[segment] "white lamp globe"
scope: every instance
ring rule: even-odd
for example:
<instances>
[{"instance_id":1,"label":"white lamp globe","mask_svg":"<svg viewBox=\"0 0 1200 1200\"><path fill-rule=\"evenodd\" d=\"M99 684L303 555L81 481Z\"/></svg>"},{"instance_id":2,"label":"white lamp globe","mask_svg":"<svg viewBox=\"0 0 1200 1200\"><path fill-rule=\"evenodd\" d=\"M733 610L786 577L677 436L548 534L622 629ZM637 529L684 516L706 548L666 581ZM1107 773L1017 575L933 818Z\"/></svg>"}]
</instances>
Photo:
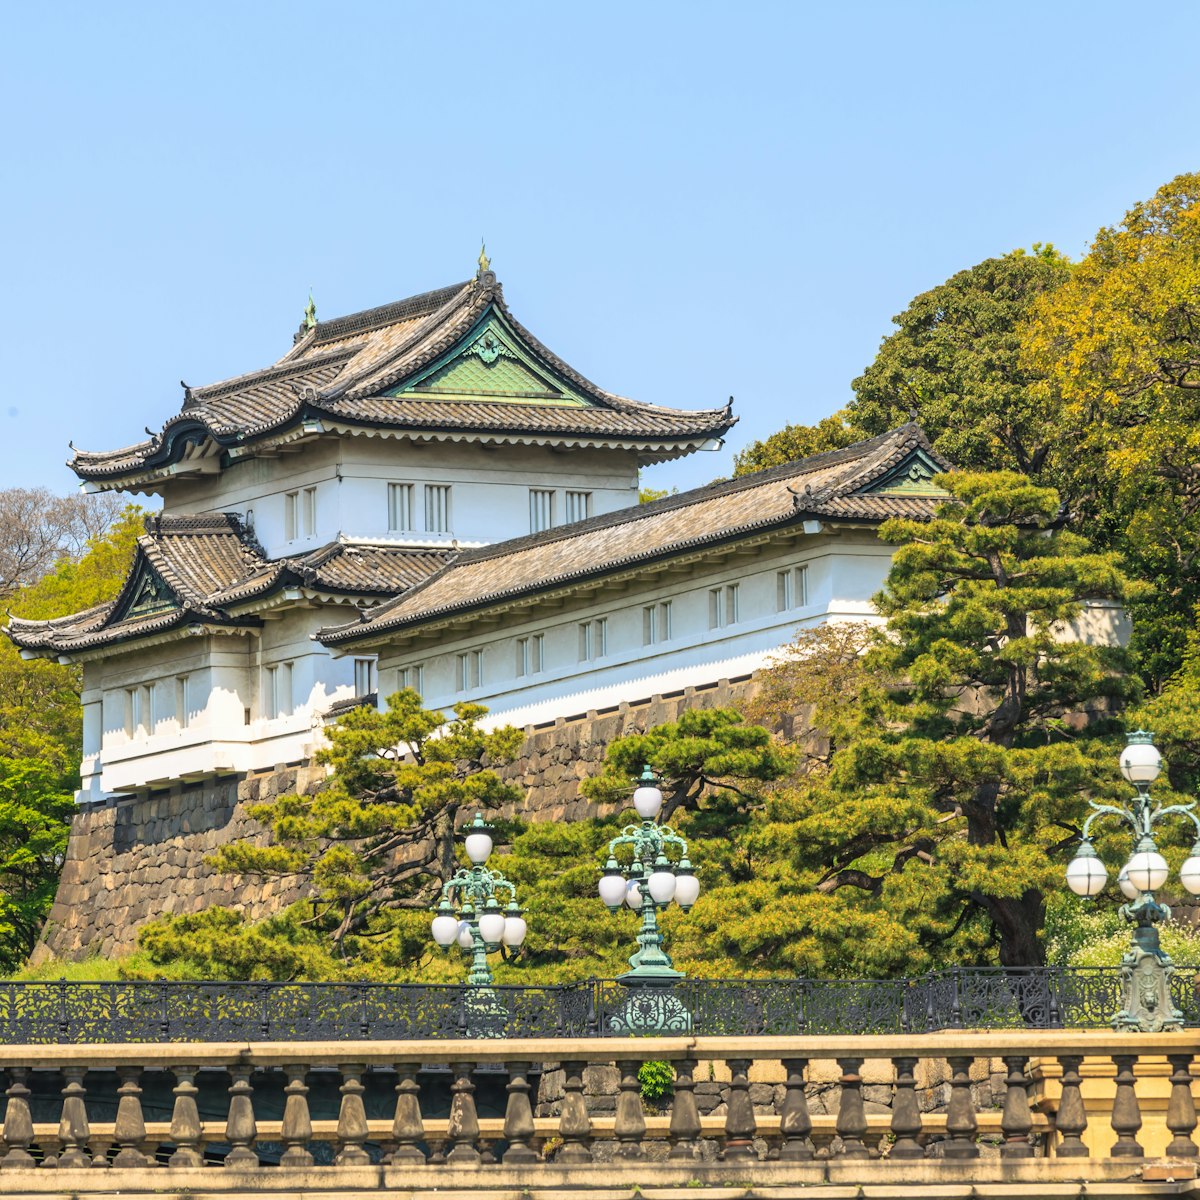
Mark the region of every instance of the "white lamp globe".
<instances>
[{"instance_id":1,"label":"white lamp globe","mask_svg":"<svg viewBox=\"0 0 1200 1200\"><path fill-rule=\"evenodd\" d=\"M1195 847L1193 852L1182 865L1180 872L1180 880L1184 888L1193 895L1200 894L1200 854L1195 853Z\"/></svg>"},{"instance_id":2,"label":"white lamp globe","mask_svg":"<svg viewBox=\"0 0 1200 1200\"><path fill-rule=\"evenodd\" d=\"M691 873L676 875L676 885L674 899L684 911L690 909L698 897L700 886L698 879Z\"/></svg>"},{"instance_id":3,"label":"white lamp globe","mask_svg":"<svg viewBox=\"0 0 1200 1200\"><path fill-rule=\"evenodd\" d=\"M1160 773L1162 760L1158 750L1148 741L1133 740L1127 745L1120 755L1120 768L1125 779L1136 784L1153 782ZM1133 734L1133 738L1146 735Z\"/></svg>"},{"instance_id":4,"label":"white lamp globe","mask_svg":"<svg viewBox=\"0 0 1200 1200\"><path fill-rule=\"evenodd\" d=\"M1117 878L1119 889L1126 898L1132 900L1137 898L1140 894L1129 880L1128 875L1127 866L1123 866L1120 871Z\"/></svg>"},{"instance_id":5,"label":"white lamp globe","mask_svg":"<svg viewBox=\"0 0 1200 1200\"><path fill-rule=\"evenodd\" d=\"M527 931L527 924L523 917L514 914L504 917L504 931L501 939L503 945L514 948L519 947L524 941Z\"/></svg>"},{"instance_id":6,"label":"white lamp globe","mask_svg":"<svg viewBox=\"0 0 1200 1200\"><path fill-rule=\"evenodd\" d=\"M635 791L633 797L633 804L639 816L645 821L653 821L661 811L663 803L663 796L661 790L653 784L639 786Z\"/></svg>"},{"instance_id":7,"label":"white lamp globe","mask_svg":"<svg viewBox=\"0 0 1200 1200\"><path fill-rule=\"evenodd\" d=\"M457 941L460 946L465 949L472 949L474 945L474 937L472 928L470 922L461 919L458 924Z\"/></svg>"},{"instance_id":8,"label":"white lamp globe","mask_svg":"<svg viewBox=\"0 0 1200 1200\"><path fill-rule=\"evenodd\" d=\"M493 849L493 840L489 832L485 831L469 832L465 838L465 847L468 858L474 865L483 865L489 857Z\"/></svg>"},{"instance_id":9,"label":"white lamp globe","mask_svg":"<svg viewBox=\"0 0 1200 1200\"><path fill-rule=\"evenodd\" d=\"M628 906L635 911L640 911L642 904L642 895L639 881L635 879L627 881L625 897L625 901Z\"/></svg>"},{"instance_id":10,"label":"white lamp globe","mask_svg":"<svg viewBox=\"0 0 1200 1200\"><path fill-rule=\"evenodd\" d=\"M1071 890L1079 896L1090 897L1098 895L1103 889L1107 880L1107 872L1102 862L1092 849L1091 853L1082 852L1069 863L1066 872L1066 880Z\"/></svg>"},{"instance_id":11,"label":"white lamp globe","mask_svg":"<svg viewBox=\"0 0 1200 1200\"><path fill-rule=\"evenodd\" d=\"M484 942L490 945L497 945L502 941L505 930L505 917L500 911L484 912L480 917L478 922L480 934Z\"/></svg>"},{"instance_id":12,"label":"white lamp globe","mask_svg":"<svg viewBox=\"0 0 1200 1200\"><path fill-rule=\"evenodd\" d=\"M457 938L459 929L459 920L452 915L442 914L435 917L431 923L431 931L433 939L438 946L445 948L451 946Z\"/></svg>"},{"instance_id":13,"label":"white lamp globe","mask_svg":"<svg viewBox=\"0 0 1200 1200\"><path fill-rule=\"evenodd\" d=\"M675 895L676 887L676 878L673 872L668 869L657 869L648 877L647 884L651 896L657 904L663 905L668 904Z\"/></svg>"},{"instance_id":14,"label":"white lamp globe","mask_svg":"<svg viewBox=\"0 0 1200 1200\"><path fill-rule=\"evenodd\" d=\"M1169 872L1168 864L1163 856L1155 850L1142 850L1135 853L1126 865L1129 883L1140 892L1155 891L1165 883Z\"/></svg>"},{"instance_id":15,"label":"white lamp globe","mask_svg":"<svg viewBox=\"0 0 1200 1200\"><path fill-rule=\"evenodd\" d=\"M600 897L607 907L614 910L618 908L626 899L627 887L626 881L621 874L605 874L599 879L598 889Z\"/></svg>"}]
</instances>

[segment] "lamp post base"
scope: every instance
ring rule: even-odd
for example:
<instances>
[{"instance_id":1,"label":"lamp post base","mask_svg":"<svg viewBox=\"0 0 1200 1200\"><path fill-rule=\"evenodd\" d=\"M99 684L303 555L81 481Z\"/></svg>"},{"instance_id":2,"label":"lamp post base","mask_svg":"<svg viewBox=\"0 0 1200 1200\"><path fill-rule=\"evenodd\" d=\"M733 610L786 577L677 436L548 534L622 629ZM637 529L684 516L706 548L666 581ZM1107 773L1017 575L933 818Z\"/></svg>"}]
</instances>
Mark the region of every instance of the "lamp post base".
<instances>
[{"instance_id":1,"label":"lamp post base","mask_svg":"<svg viewBox=\"0 0 1200 1200\"><path fill-rule=\"evenodd\" d=\"M1183 1027L1183 1014L1175 1008L1170 989L1170 980L1174 967L1167 955L1148 950L1135 943L1123 957L1120 970L1123 984L1123 1009L1114 1016L1112 1023L1117 1031L1154 1033L1180 1031Z\"/></svg>"},{"instance_id":2,"label":"lamp post base","mask_svg":"<svg viewBox=\"0 0 1200 1200\"><path fill-rule=\"evenodd\" d=\"M505 1036L509 1018L508 1007L493 988L485 986L471 986L464 990L461 1027L466 1038L499 1038Z\"/></svg>"},{"instance_id":3,"label":"lamp post base","mask_svg":"<svg viewBox=\"0 0 1200 1200\"><path fill-rule=\"evenodd\" d=\"M614 1035L686 1034L692 1031L692 1015L674 991L675 984L684 976L677 972L659 976L638 975L630 971L616 980L628 989L628 994L609 1023L609 1031Z\"/></svg>"}]
</instances>

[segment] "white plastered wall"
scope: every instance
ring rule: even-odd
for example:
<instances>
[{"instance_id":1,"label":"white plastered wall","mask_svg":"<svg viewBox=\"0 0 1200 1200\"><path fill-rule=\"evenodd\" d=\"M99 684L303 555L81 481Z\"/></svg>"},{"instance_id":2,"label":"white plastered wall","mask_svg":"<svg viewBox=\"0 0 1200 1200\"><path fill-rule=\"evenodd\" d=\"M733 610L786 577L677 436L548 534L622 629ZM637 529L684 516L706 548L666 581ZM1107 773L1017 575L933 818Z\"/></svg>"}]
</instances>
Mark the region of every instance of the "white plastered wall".
<instances>
[{"instance_id":1,"label":"white plastered wall","mask_svg":"<svg viewBox=\"0 0 1200 1200\"><path fill-rule=\"evenodd\" d=\"M566 490L590 491L592 516L637 504L638 468L633 451L580 449L560 452L546 447L444 442L419 444L397 439L361 436L315 440L274 458L254 458L231 465L218 476L175 481L165 490L165 515L222 512L252 513L255 535L271 558L303 553L340 537L420 545L483 544L519 536L530 531L530 488L555 490L555 524L566 523ZM316 523L311 534L288 540L285 519L286 495L316 487ZM425 531L424 484L451 485L451 529L442 535ZM390 531L388 527L388 483L413 483L413 530Z\"/></svg>"},{"instance_id":2,"label":"white plastered wall","mask_svg":"<svg viewBox=\"0 0 1200 1200\"><path fill-rule=\"evenodd\" d=\"M698 561L687 574L650 575L631 581L619 595L604 593L589 601L568 600L558 611L515 609L503 614L501 631L447 631L428 648L380 648L379 666L381 698L398 689L401 669L422 666L426 701L431 708L447 708L458 700L474 700L489 707L488 723L534 724L656 694L749 673L763 665L801 629L830 620L878 620L870 601L885 579L893 551L868 531L846 531L806 536L789 545L765 545L754 553L717 563ZM607 620L607 653L591 662L579 661L579 624L603 618ZM808 603L779 611L778 574L807 567ZM710 628L710 590L738 585L738 618L719 629ZM670 600L672 632L669 640L644 645L644 607ZM518 640L539 633L544 637L544 667L538 675L517 677ZM483 650L484 679L479 687L457 688L457 655Z\"/></svg>"}]
</instances>

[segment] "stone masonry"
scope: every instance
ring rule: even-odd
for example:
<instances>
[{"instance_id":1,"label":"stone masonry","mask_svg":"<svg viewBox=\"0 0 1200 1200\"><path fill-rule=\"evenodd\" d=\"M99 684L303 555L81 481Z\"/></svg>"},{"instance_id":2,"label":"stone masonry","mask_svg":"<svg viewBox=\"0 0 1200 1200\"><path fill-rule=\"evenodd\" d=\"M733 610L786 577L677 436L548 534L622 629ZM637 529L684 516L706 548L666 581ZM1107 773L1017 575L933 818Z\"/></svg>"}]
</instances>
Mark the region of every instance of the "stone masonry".
<instances>
[{"instance_id":1,"label":"stone masonry","mask_svg":"<svg viewBox=\"0 0 1200 1200\"><path fill-rule=\"evenodd\" d=\"M204 861L220 846L243 840L264 841L267 834L247 813L248 805L296 790L307 795L320 788L325 773L318 767L299 763L261 774L184 785L82 809L75 815L59 889L32 963L55 957L70 959L123 953L135 948L138 928L152 918L196 912L215 904L243 907L252 920L261 919L304 896L304 885L217 874ZM528 728L523 754L502 773L526 791L525 803L502 814L536 820L578 820L600 811L579 794L579 782L600 769L607 745L615 738L676 719L687 708L725 707L751 694L753 681L746 677L624 703L611 709L569 716L548 725Z\"/></svg>"}]
</instances>

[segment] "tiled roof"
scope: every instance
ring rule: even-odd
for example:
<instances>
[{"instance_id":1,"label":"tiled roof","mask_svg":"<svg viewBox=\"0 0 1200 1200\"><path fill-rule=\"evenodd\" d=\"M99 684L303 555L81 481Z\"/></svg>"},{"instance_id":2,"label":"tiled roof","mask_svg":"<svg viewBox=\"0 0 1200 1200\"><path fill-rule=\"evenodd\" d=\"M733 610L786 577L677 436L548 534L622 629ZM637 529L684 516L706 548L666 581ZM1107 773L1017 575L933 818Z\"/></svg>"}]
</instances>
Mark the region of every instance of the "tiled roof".
<instances>
[{"instance_id":1,"label":"tiled roof","mask_svg":"<svg viewBox=\"0 0 1200 1200\"><path fill-rule=\"evenodd\" d=\"M190 623L255 625L258 619L236 612L238 607L289 586L338 596L359 597L392 596L418 583L449 561L450 551L336 542L300 556L268 561L234 513L196 516L149 518L146 533L139 538L137 558L117 599L81 613L49 621L32 621L13 617L6 631L19 648L66 654L154 635ZM162 582L169 597L153 612L139 612L134 601L148 570Z\"/></svg>"},{"instance_id":2,"label":"tiled roof","mask_svg":"<svg viewBox=\"0 0 1200 1200\"><path fill-rule=\"evenodd\" d=\"M464 434L615 441L655 453L666 447L692 447L725 433L735 421L729 408L687 411L650 405L605 392L554 355L512 317L495 276L487 270L470 281L303 329L291 350L271 367L212 385L187 389L181 410L150 438L118 450L103 452L76 451L70 465L82 479L115 483L125 477L153 473L190 457L211 455L289 430L307 419L412 433L458 431ZM518 395L497 403L481 399L404 395L404 386L449 353L489 314L498 315L538 366L575 395L573 399L524 401Z\"/></svg>"},{"instance_id":3,"label":"tiled roof","mask_svg":"<svg viewBox=\"0 0 1200 1200\"><path fill-rule=\"evenodd\" d=\"M909 460L922 460L934 470L951 468L932 451L923 431L913 423L849 447L558 528L463 553L413 590L365 613L361 622L322 630L319 639L332 646L476 610L646 562L688 552L705 545L735 540L758 531L817 518L879 522L894 516L929 518L942 498L934 492L907 495L902 485L871 492Z\"/></svg>"}]
</instances>

